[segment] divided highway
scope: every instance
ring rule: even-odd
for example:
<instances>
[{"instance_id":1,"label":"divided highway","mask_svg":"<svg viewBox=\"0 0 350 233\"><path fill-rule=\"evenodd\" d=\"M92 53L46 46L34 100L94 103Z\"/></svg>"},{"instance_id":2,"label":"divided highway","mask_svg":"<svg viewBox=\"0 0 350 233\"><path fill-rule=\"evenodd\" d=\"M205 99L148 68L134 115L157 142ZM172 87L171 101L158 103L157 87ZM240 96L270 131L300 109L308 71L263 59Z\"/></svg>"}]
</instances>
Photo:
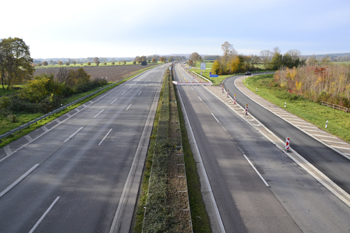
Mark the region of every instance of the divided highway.
<instances>
[{"instance_id":1,"label":"divided highway","mask_svg":"<svg viewBox=\"0 0 350 233\"><path fill-rule=\"evenodd\" d=\"M92 100L76 110L72 111L53 122L29 134L24 140L35 140L11 155L0 159L0 232L128 232L130 227L151 130L162 81L167 66L161 66L148 71Z\"/></svg>"},{"instance_id":2,"label":"divided highway","mask_svg":"<svg viewBox=\"0 0 350 233\"><path fill-rule=\"evenodd\" d=\"M261 134L228 107L208 90L216 87L190 86L178 86L177 88L182 100L184 111L188 116L187 129L192 131L194 136L191 143L192 151L197 152L197 167L200 174L204 167L210 186L206 187L205 176L201 176L202 191L210 217L214 232L350 232L350 223L347 218L350 214L350 209L342 202L290 159ZM193 82L193 78L185 72L180 65L176 65L174 72L177 80ZM231 93L232 87L228 87Z\"/></svg>"}]
</instances>

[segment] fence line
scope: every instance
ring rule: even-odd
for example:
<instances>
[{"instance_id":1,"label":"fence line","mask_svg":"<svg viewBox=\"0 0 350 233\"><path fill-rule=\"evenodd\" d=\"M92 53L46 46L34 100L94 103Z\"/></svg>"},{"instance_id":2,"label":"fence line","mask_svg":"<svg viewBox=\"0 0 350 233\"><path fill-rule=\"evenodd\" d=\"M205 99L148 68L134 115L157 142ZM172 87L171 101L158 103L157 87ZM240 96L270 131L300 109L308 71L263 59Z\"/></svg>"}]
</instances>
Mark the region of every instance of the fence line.
<instances>
[{"instance_id":1,"label":"fence line","mask_svg":"<svg viewBox=\"0 0 350 233\"><path fill-rule=\"evenodd\" d=\"M349 113L349 108L344 107L339 105L334 104L322 101L321 100L321 105L331 107L331 108L346 112L347 113Z\"/></svg>"}]
</instances>

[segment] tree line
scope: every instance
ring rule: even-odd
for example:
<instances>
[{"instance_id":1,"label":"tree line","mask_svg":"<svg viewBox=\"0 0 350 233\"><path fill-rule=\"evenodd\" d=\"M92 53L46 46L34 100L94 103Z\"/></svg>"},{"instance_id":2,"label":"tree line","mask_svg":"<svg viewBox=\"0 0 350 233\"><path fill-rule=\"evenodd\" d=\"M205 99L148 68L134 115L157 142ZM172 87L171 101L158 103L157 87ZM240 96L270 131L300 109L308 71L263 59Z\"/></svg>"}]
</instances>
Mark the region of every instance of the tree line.
<instances>
[{"instance_id":1,"label":"tree line","mask_svg":"<svg viewBox=\"0 0 350 233\"><path fill-rule=\"evenodd\" d=\"M287 68L282 68L274 73L274 82L269 85L274 86L287 90L291 93L317 102L324 101L350 108L350 65L339 65L330 63L326 66L321 64L301 66L301 67L291 69Z\"/></svg>"}]
</instances>

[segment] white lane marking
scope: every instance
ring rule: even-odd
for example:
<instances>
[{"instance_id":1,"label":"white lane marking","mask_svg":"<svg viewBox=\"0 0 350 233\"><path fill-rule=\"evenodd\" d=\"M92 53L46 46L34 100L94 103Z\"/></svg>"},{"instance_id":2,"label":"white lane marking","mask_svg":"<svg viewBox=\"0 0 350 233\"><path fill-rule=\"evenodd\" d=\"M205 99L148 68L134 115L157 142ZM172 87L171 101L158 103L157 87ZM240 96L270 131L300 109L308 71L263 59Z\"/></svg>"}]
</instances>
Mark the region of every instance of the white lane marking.
<instances>
[{"instance_id":1,"label":"white lane marking","mask_svg":"<svg viewBox=\"0 0 350 233\"><path fill-rule=\"evenodd\" d=\"M25 138L29 141L27 142L32 142L34 140L29 136L31 135L25 135Z\"/></svg>"},{"instance_id":2,"label":"white lane marking","mask_svg":"<svg viewBox=\"0 0 350 233\"><path fill-rule=\"evenodd\" d=\"M30 231L29 233L33 233L38 226L48 213L53 207L59 199L61 197L59 196L58 196L45 212L33 227Z\"/></svg>"},{"instance_id":3,"label":"white lane marking","mask_svg":"<svg viewBox=\"0 0 350 233\"><path fill-rule=\"evenodd\" d=\"M336 137L332 136L322 135L316 134L312 134L313 136L322 137L330 138L337 139ZM323 140L322 138L321 140Z\"/></svg>"},{"instance_id":4,"label":"white lane marking","mask_svg":"<svg viewBox=\"0 0 350 233\"><path fill-rule=\"evenodd\" d=\"M8 145L4 147L4 150L7 156L14 154L13 153L9 145Z\"/></svg>"},{"instance_id":5,"label":"white lane marking","mask_svg":"<svg viewBox=\"0 0 350 233\"><path fill-rule=\"evenodd\" d=\"M267 187L269 187L269 185L266 181L258 171L248 158L245 154L243 154L246 159L255 171L259 176L263 182L264 182Z\"/></svg>"},{"instance_id":6,"label":"white lane marking","mask_svg":"<svg viewBox=\"0 0 350 233\"><path fill-rule=\"evenodd\" d=\"M102 143L112 130L112 127L100 142L98 145L101 145Z\"/></svg>"},{"instance_id":7,"label":"white lane marking","mask_svg":"<svg viewBox=\"0 0 350 233\"><path fill-rule=\"evenodd\" d=\"M141 91L137 94L140 95L142 91Z\"/></svg>"},{"instance_id":8,"label":"white lane marking","mask_svg":"<svg viewBox=\"0 0 350 233\"><path fill-rule=\"evenodd\" d=\"M318 129L318 128L314 126L310 126L309 124L309 126L305 125L300 125L301 128L307 128Z\"/></svg>"},{"instance_id":9,"label":"white lane marking","mask_svg":"<svg viewBox=\"0 0 350 233\"><path fill-rule=\"evenodd\" d=\"M131 104L127 107L126 111L130 108L132 104Z\"/></svg>"},{"instance_id":10,"label":"white lane marking","mask_svg":"<svg viewBox=\"0 0 350 233\"><path fill-rule=\"evenodd\" d=\"M322 141L334 143L340 144L344 144L347 145L348 143L341 142L328 140L322 139Z\"/></svg>"},{"instance_id":11,"label":"white lane marking","mask_svg":"<svg viewBox=\"0 0 350 233\"><path fill-rule=\"evenodd\" d=\"M219 123L218 119L217 119L213 113L211 113L215 120Z\"/></svg>"},{"instance_id":12,"label":"white lane marking","mask_svg":"<svg viewBox=\"0 0 350 233\"><path fill-rule=\"evenodd\" d=\"M180 90L178 89L179 98L182 106L183 112L185 116L188 123L189 130L190 130L196 152L199 161L198 166L200 166L202 171L203 171L204 179L206 186L208 189L208 191L213 207L216 214L217 221L220 229L220 232L224 233L226 232L224 227L220 213L218 209L217 203L216 203L207 173L203 163L202 159L192 128L181 96Z\"/></svg>"},{"instance_id":13,"label":"white lane marking","mask_svg":"<svg viewBox=\"0 0 350 233\"><path fill-rule=\"evenodd\" d=\"M3 191L0 194L0 199L3 196L15 186L19 183L34 170L40 165L38 164L36 164L25 173L15 181Z\"/></svg>"},{"instance_id":14,"label":"white lane marking","mask_svg":"<svg viewBox=\"0 0 350 233\"><path fill-rule=\"evenodd\" d=\"M202 101L202 100L198 95L199 100Z\"/></svg>"},{"instance_id":15,"label":"white lane marking","mask_svg":"<svg viewBox=\"0 0 350 233\"><path fill-rule=\"evenodd\" d=\"M117 98L113 100L110 104L112 104L119 98Z\"/></svg>"},{"instance_id":16,"label":"white lane marking","mask_svg":"<svg viewBox=\"0 0 350 233\"><path fill-rule=\"evenodd\" d=\"M102 110L93 117L94 118L95 118L102 113L105 109Z\"/></svg>"},{"instance_id":17,"label":"white lane marking","mask_svg":"<svg viewBox=\"0 0 350 233\"><path fill-rule=\"evenodd\" d=\"M123 95L127 92L125 91L121 94Z\"/></svg>"},{"instance_id":18,"label":"white lane marking","mask_svg":"<svg viewBox=\"0 0 350 233\"><path fill-rule=\"evenodd\" d=\"M341 147L337 146L329 145L330 147L342 149L350 150L350 148L348 147Z\"/></svg>"},{"instance_id":19,"label":"white lane marking","mask_svg":"<svg viewBox=\"0 0 350 233\"><path fill-rule=\"evenodd\" d=\"M190 88L193 90L194 90L192 87Z\"/></svg>"},{"instance_id":20,"label":"white lane marking","mask_svg":"<svg viewBox=\"0 0 350 233\"><path fill-rule=\"evenodd\" d=\"M81 130L84 128L82 127L81 127L71 135L65 140L64 139L64 143L65 143L71 139L73 137Z\"/></svg>"}]
</instances>

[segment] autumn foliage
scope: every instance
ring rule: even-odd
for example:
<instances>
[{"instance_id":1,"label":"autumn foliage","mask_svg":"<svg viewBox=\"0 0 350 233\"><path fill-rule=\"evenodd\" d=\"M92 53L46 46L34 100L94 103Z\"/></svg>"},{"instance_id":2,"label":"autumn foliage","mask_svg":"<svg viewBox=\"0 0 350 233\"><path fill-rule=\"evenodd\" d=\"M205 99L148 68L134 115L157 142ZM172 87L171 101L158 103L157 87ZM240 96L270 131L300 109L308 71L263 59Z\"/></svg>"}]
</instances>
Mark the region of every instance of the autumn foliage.
<instances>
[{"instance_id":1,"label":"autumn foliage","mask_svg":"<svg viewBox=\"0 0 350 233\"><path fill-rule=\"evenodd\" d=\"M306 66L290 69L281 69L276 72L274 76L275 83L282 89L287 89L290 93L294 93L316 102L324 101L350 108L350 104L349 100L350 96L350 65L340 65L328 64L328 66Z\"/></svg>"}]
</instances>

